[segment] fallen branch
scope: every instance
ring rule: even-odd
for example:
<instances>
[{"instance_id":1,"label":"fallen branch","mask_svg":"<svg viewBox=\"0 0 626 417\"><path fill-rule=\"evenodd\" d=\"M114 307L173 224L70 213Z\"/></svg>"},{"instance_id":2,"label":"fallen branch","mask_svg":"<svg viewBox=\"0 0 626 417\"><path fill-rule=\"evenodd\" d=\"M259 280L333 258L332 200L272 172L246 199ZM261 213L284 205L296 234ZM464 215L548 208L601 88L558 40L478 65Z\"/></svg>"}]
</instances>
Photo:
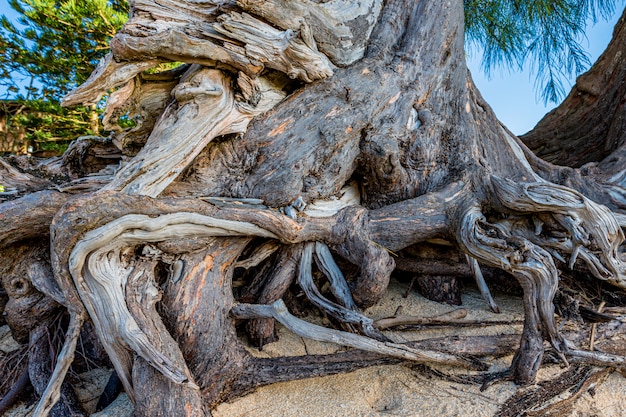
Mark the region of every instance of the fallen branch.
<instances>
[{"instance_id":1,"label":"fallen branch","mask_svg":"<svg viewBox=\"0 0 626 417\"><path fill-rule=\"evenodd\" d=\"M312 324L297 318L290 314L282 300L278 300L271 305L236 304L230 313L236 318L240 319L263 318L274 318L294 333L300 336L314 340L333 343L379 354L422 363L437 363L475 368L477 364L456 356L439 352L414 349L401 344L389 342L381 342L371 338L357 335Z\"/></svg>"}]
</instances>

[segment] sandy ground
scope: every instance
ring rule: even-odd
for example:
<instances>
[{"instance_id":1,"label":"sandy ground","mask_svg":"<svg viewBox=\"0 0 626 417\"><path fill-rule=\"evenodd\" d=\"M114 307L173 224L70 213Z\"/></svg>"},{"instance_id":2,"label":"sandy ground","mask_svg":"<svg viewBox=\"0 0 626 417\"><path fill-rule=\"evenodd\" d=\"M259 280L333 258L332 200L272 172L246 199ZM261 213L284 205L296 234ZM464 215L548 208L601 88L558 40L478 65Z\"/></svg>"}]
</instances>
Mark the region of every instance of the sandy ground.
<instances>
[{"instance_id":1,"label":"sandy ground","mask_svg":"<svg viewBox=\"0 0 626 417\"><path fill-rule=\"evenodd\" d=\"M503 403L519 389L512 382L500 382L481 392L479 386L453 383L400 366L381 366L364 369L348 374L276 384L262 388L231 403L220 405L213 413L214 417L310 417L331 416L335 417L442 416L494 417ZM615 372L585 392L576 400L572 416L589 417L614 417L626 415L626 379L619 373ZM404 313L426 317L437 315L457 308L429 301L416 294L403 298L404 284L395 283L390 288L383 302L367 311L367 315L376 319L393 315L401 304ZM267 357L335 352L342 349L336 346L303 339L279 327L280 340L265 347L262 352L251 350L254 354ZM499 315L491 313L476 291L467 291L463 297L463 308L469 309L468 319L520 321L522 317L521 301L515 298L495 296L502 311ZM407 333L391 332L386 335L399 342L446 335L519 333L521 325L499 325L485 327L463 328L448 328ZM76 389L91 409L108 376L106 370L95 370L81 377L82 382ZM132 405L123 394L106 411L91 415L97 417L124 417L132 415ZM564 370L555 365L541 368L538 381L552 378ZM33 408L22 404L7 415L13 417L29 415ZM11 349L10 335L0 327L0 349ZM494 362L490 370L504 370L511 362L509 356ZM461 374L471 371L437 368L445 372Z\"/></svg>"}]
</instances>

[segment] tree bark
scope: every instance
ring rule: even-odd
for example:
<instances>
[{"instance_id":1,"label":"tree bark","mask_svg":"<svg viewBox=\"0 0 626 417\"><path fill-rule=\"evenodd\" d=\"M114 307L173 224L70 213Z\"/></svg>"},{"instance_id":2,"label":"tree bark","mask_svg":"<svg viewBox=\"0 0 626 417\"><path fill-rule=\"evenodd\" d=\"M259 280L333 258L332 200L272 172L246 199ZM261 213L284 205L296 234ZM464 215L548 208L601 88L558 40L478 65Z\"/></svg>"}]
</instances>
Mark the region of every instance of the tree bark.
<instances>
[{"instance_id":1,"label":"tree bark","mask_svg":"<svg viewBox=\"0 0 626 417\"><path fill-rule=\"evenodd\" d=\"M16 167L7 164L7 181L13 181L18 192L0 206L0 244L3 251L40 239L36 250L11 254L13 280L2 279L9 298L5 311L15 333L25 338L34 331L33 323L16 320L19 312L36 304L36 320L63 306L70 315L69 331L36 415L48 414L60 394L82 324L91 321L138 415L210 415L211 408L263 384L348 371L371 364L408 362L444 364L484 370L485 364L467 356L472 349L446 349L433 342L409 346L394 342L362 312L382 299L395 266L439 277L438 284L462 275L474 276L492 310L498 311L483 279L480 265L502 270L515 277L523 291L525 325L510 373L517 383L533 383L548 341L565 364L568 357L623 367L621 357L600 357L571 347L556 325L553 302L562 269L583 269L599 280L626 289L626 266L619 252L626 223L620 215L623 183L593 191L594 177L542 161L499 123L471 80L464 61L463 2L392 1L204 1L150 2L134 1L130 20L112 42L112 51L86 83L65 98L65 103L97 103L103 92L115 88L104 117L111 127L121 114L142 115L141 124L125 130L118 127L111 141L78 143L59 165L48 164L41 172L63 174L28 187ZM256 347L272 340L276 321L300 336L363 350L325 357L257 359L246 350L236 330L245 329ZM420 266L415 244L453 252L468 265ZM329 318L338 327L320 326L295 316L302 300ZM142 72L168 59L187 63L179 69L154 75ZM112 167L101 149L112 149ZM44 190L54 179L58 191Z\"/></svg>"},{"instance_id":2,"label":"tree bark","mask_svg":"<svg viewBox=\"0 0 626 417\"><path fill-rule=\"evenodd\" d=\"M623 81L626 76L626 9L615 26L611 42L590 70L577 78L576 83L563 103L544 117L535 128L521 137L531 150L548 162L564 166L579 167L590 163L601 164L596 171L609 177L624 169L615 167L615 163L624 160L610 155L624 147L626 140L626 112L624 101L626 90Z\"/></svg>"}]
</instances>

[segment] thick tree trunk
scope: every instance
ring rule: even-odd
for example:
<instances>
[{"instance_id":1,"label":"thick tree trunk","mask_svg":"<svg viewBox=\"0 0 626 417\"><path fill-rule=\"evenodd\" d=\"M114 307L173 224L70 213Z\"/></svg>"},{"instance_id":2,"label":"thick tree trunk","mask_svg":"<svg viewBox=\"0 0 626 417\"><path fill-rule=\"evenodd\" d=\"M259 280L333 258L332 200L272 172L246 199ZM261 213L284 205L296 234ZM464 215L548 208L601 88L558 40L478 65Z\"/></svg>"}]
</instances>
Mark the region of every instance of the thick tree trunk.
<instances>
[{"instance_id":1,"label":"thick tree trunk","mask_svg":"<svg viewBox=\"0 0 626 417\"><path fill-rule=\"evenodd\" d=\"M138 127L114 133L116 166L92 172L85 165L106 164L108 152L89 152L111 144L84 140L62 159L33 168L16 159L28 175L7 164L7 178L17 194L0 206L0 243L5 250L50 236L50 259L44 256L47 246L15 254L10 273L28 278L2 280L10 300L5 309L15 332L25 337L36 330L32 323L12 319L28 307L40 318L64 305L71 319L57 365L35 415L46 415L59 397L83 322L91 321L138 415L210 415L210 408L263 384L348 371L373 364L405 362L437 363L483 369L485 364L434 343L397 344L361 311L380 301L394 269L425 271L433 288L464 273L474 276L490 307L497 312L479 265L505 270L518 281L523 291L525 325L510 373L519 384L533 382L548 341L565 364L569 356L612 366L623 366L622 358L578 351L556 328L553 300L559 285L559 268L586 268L595 278L626 289L626 267L618 249L624 238L616 213L553 179L558 168L539 160L499 123L474 86L464 63L463 2L398 1L242 1L134 2L132 18L112 42L112 51L89 80L66 98L66 103L96 103L104 91L120 87L110 97L105 118L111 126L120 114L142 115ZM259 359L247 352L236 328L246 329L255 347L273 340L276 321L300 336L363 350L322 357ZM291 314L301 299L290 293L297 284L304 298L343 330L313 324ZM455 253L455 265L422 264L415 244ZM168 59L189 63L171 72L149 75L142 72ZM40 191L52 183L42 180L25 185L36 172L54 173L59 191ZM604 189L591 196L619 211L620 207ZM590 183L581 180L576 188L586 194ZM20 290L31 283L40 292Z\"/></svg>"}]
</instances>

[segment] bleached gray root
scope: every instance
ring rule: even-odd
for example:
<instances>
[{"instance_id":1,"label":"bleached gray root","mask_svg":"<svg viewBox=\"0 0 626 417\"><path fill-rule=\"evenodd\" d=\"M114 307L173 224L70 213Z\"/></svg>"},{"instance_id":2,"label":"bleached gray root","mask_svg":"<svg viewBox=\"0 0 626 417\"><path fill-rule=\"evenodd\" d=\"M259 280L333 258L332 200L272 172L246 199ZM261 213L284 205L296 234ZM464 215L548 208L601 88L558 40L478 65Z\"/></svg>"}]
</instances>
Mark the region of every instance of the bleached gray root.
<instances>
[{"instance_id":1,"label":"bleached gray root","mask_svg":"<svg viewBox=\"0 0 626 417\"><path fill-rule=\"evenodd\" d=\"M345 306L330 301L321 294L313 281L312 271L311 266L314 249L316 245L312 241L304 244L300 263L300 267L298 277L298 283L310 301L324 312L346 324L355 326L363 331L363 333L378 340L384 340L386 339L378 330L373 327L373 321L360 313L353 301L351 302L355 309L350 309ZM352 300L351 295L348 295L348 300Z\"/></svg>"},{"instance_id":2,"label":"bleached gray root","mask_svg":"<svg viewBox=\"0 0 626 417\"><path fill-rule=\"evenodd\" d=\"M154 218L142 215L127 215L85 234L72 251L69 259L70 271L81 299L94 323L95 328L128 393L132 397L131 373L134 352L141 356L173 382L196 386L190 379L190 374L184 362L177 358L168 357L158 350L148 336L140 328L127 307L125 289L127 281L134 270L128 251L132 251L133 246L176 238L226 236L258 236L275 239L275 235L250 223L222 220L191 213L175 213Z\"/></svg>"},{"instance_id":3,"label":"bleached gray root","mask_svg":"<svg viewBox=\"0 0 626 417\"><path fill-rule=\"evenodd\" d=\"M390 342L381 342L371 338L337 330L330 329L306 322L290 314L286 306L281 299L270 305L248 304L236 304L231 311L233 317L241 319L266 318L274 318L294 333L302 337L324 342L333 343L375 353L422 363L436 363L472 367L471 363L455 356L439 352L414 349L403 345Z\"/></svg>"},{"instance_id":4,"label":"bleached gray root","mask_svg":"<svg viewBox=\"0 0 626 417\"><path fill-rule=\"evenodd\" d=\"M41 397L37 406L33 412L33 417L46 417L54 406L58 401L61 395L61 387L67 373L74 359L74 355L82 327L86 319L82 315L70 312L70 320L62 349L57 358L54 369L47 387Z\"/></svg>"},{"instance_id":5,"label":"bleached gray root","mask_svg":"<svg viewBox=\"0 0 626 417\"><path fill-rule=\"evenodd\" d=\"M500 313L499 308L495 302L487 285L479 265L475 259L468 255L465 255L473 275L476 283L483 298L488 304L491 310L495 313Z\"/></svg>"},{"instance_id":6,"label":"bleached gray root","mask_svg":"<svg viewBox=\"0 0 626 417\"><path fill-rule=\"evenodd\" d=\"M122 167L113 180L102 190L116 190L135 195L145 195L156 197L170 184L174 181L205 147L216 137L233 133L243 133L253 117L268 110L284 98L284 94L269 83L258 80L252 83L258 91L258 102L253 106L236 97L231 84L232 80L223 71L192 66L171 93L177 101L169 105L153 129L144 147L130 162Z\"/></svg>"},{"instance_id":7,"label":"bleached gray root","mask_svg":"<svg viewBox=\"0 0 626 417\"><path fill-rule=\"evenodd\" d=\"M524 237L537 245L560 252L559 257L569 253L569 267L573 268L578 256L585 262L595 277L621 288L626 288L626 263L621 259L620 246L625 239L620 222L613 212L606 207L590 200L581 194L567 187L546 182L528 183L519 183L493 176L492 181L496 197L504 207L526 215L534 215L532 229L518 222L508 222L507 224L513 233ZM568 235L550 234L549 228L564 230Z\"/></svg>"}]
</instances>

